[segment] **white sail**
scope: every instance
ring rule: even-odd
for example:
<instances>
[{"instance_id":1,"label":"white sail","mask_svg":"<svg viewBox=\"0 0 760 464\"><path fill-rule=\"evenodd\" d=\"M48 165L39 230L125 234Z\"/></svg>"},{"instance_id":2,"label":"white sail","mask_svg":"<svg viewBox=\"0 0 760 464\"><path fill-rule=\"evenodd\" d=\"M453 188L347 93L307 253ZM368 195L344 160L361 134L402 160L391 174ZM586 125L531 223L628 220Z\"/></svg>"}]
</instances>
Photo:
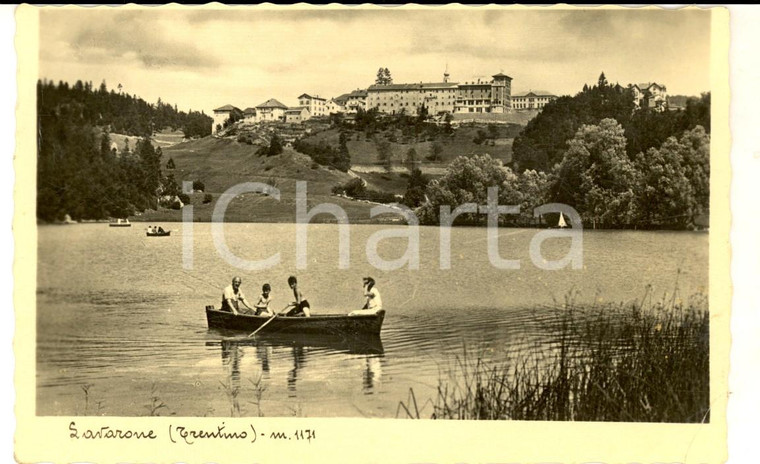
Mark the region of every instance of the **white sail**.
<instances>
[{"instance_id":1,"label":"white sail","mask_svg":"<svg viewBox=\"0 0 760 464\"><path fill-rule=\"evenodd\" d=\"M561 228L565 228L567 227L567 223L565 221L564 216L561 212L560 214L558 223L558 227Z\"/></svg>"}]
</instances>

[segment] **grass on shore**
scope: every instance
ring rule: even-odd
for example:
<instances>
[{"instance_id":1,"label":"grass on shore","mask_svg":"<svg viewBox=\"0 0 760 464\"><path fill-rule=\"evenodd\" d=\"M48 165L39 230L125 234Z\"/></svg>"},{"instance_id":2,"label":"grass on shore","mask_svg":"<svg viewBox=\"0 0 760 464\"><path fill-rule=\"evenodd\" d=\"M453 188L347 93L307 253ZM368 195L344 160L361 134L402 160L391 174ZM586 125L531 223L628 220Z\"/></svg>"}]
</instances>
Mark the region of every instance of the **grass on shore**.
<instances>
[{"instance_id":1,"label":"grass on shore","mask_svg":"<svg viewBox=\"0 0 760 464\"><path fill-rule=\"evenodd\" d=\"M485 361L482 355L465 350L447 379L440 379L431 419L483 419L700 423L709 421L709 316L705 297L693 297L686 305L673 298L667 302L636 304L629 306L584 307L568 302L561 310L557 327L556 341L548 356L528 355L497 364ZM411 418L420 418L414 395L410 391L410 399L398 406Z\"/></svg>"}]
</instances>

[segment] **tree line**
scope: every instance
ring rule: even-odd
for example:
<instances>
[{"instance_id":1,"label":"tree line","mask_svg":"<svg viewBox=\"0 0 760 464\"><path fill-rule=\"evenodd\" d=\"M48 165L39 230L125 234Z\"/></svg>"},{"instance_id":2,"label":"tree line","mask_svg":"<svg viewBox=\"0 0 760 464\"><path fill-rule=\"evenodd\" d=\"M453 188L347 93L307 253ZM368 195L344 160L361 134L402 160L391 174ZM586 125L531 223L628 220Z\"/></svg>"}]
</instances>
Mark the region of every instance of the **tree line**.
<instances>
[{"instance_id":1,"label":"tree line","mask_svg":"<svg viewBox=\"0 0 760 464\"><path fill-rule=\"evenodd\" d=\"M631 158L626 151L625 130L616 120L607 117L598 124L582 125L570 141L561 161L550 173L532 169L517 171L486 155L456 158L448 167L446 175L429 183L419 172L411 177L404 201L408 206L417 206L421 224L437 224L440 220L440 206L449 206L453 209L465 203L487 204L487 187L498 187L499 205L520 205L520 214L501 216L500 222L510 225L534 225L533 209L546 203L563 203L577 209L585 228L662 228L681 229L694 226L697 217L709 212L709 186L710 136L700 125L679 135L670 136L658 147L654 147ZM459 218L458 223L484 224L485 216L475 213L466 213ZM546 224L556 220L556 213L553 218L544 218Z\"/></svg>"},{"instance_id":2,"label":"tree line","mask_svg":"<svg viewBox=\"0 0 760 464\"><path fill-rule=\"evenodd\" d=\"M123 96L111 100L104 96L113 95L105 90L93 91L90 86L79 82L71 88L62 83L56 86L49 82L40 82L38 86L37 113L38 121L37 184L37 218L43 221L61 220L67 213L73 220L124 217L149 209L156 209L162 197L173 203L180 190L172 175L164 176L161 170L161 149L153 147L150 141L150 113L139 99ZM127 139L121 151L114 149L108 127L108 112L99 112L100 106L91 106L96 100L105 105L117 101L125 104L125 111L131 109L137 114L117 120L125 124L133 124L132 129L123 131L129 134L137 133L143 136L131 148Z\"/></svg>"},{"instance_id":3,"label":"tree line","mask_svg":"<svg viewBox=\"0 0 760 464\"><path fill-rule=\"evenodd\" d=\"M167 128L174 130L182 130L186 138L210 136L212 119L204 113L190 110L189 112L179 111L176 106L163 102L160 98L156 104L151 104L136 96L123 92L120 83L117 90L108 89L104 80L96 90L91 82L78 81L70 86L67 82L61 81L57 84L48 80L39 80L37 84L38 107L56 111L63 107L68 107L70 111L76 110L76 118L83 124L102 127L109 127L111 132L135 136L151 136L154 132Z\"/></svg>"}]
</instances>

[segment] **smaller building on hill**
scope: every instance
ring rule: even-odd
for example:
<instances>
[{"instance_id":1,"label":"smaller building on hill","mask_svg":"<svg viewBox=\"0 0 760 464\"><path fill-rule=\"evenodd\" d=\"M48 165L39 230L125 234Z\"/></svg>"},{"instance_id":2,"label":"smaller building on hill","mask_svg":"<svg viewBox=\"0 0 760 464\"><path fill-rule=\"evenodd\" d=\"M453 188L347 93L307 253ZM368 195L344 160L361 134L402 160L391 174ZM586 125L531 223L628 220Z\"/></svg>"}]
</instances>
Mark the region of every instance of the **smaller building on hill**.
<instances>
[{"instance_id":1,"label":"smaller building on hill","mask_svg":"<svg viewBox=\"0 0 760 464\"><path fill-rule=\"evenodd\" d=\"M257 112L255 108L249 107L244 110L243 113L244 118L244 122L249 123L255 123L256 121Z\"/></svg>"},{"instance_id":2,"label":"smaller building on hill","mask_svg":"<svg viewBox=\"0 0 760 464\"><path fill-rule=\"evenodd\" d=\"M345 103L341 103L338 99L338 97L330 99L326 103L326 110L328 114L346 113Z\"/></svg>"},{"instance_id":3,"label":"smaller building on hill","mask_svg":"<svg viewBox=\"0 0 760 464\"><path fill-rule=\"evenodd\" d=\"M310 112L308 108L303 106L299 107L288 108L285 112L285 122L290 123L300 123L310 118Z\"/></svg>"},{"instance_id":4,"label":"smaller building on hill","mask_svg":"<svg viewBox=\"0 0 760 464\"><path fill-rule=\"evenodd\" d=\"M512 103L513 109L519 110L528 109L541 109L550 102L556 100L558 97L550 92L541 90L532 91L517 93L512 96Z\"/></svg>"},{"instance_id":5,"label":"smaller building on hill","mask_svg":"<svg viewBox=\"0 0 760 464\"><path fill-rule=\"evenodd\" d=\"M317 95L311 95L304 93L298 97L299 105L301 107L305 107L308 111L311 116L323 116L328 114L327 109L327 100Z\"/></svg>"},{"instance_id":6,"label":"smaller building on hill","mask_svg":"<svg viewBox=\"0 0 760 464\"><path fill-rule=\"evenodd\" d=\"M212 128L211 132L214 134L221 130L224 126L226 122L235 111L240 112L240 110L232 105L228 104L213 110L213 115Z\"/></svg>"},{"instance_id":7,"label":"smaller building on hill","mask_svg":"<svg viewBox=\"0 0 760 464\"><path fill-rule=\"evenodd\" d=\"M333 113L341 112L348 113L356 113L359 109L366 110L367 108L368 91L364 89L358 89L348 93L346 93L332 99L338 111L330 112Z\"/></svg>"},{"instance_id":8,"label":"smaller building on hill","mask_svg":"<svg viewBox=\"0 0 760 464\"><path fill-rule=\"evenodd\" d=\"M666 87L655 82L646 82L648 83L631 84L630 87L634 96L634 103L638 109L639 108L651 109L655 111L663 111L667 109L668 103Z\"/></svg>"},{"instance_id":9,"label":"smaller building on hill","mask_svg":"<svg viewBox=\"0 0 760 464\"><path fill-rule=\"evenodd\" d=\"M260 122L263 121L285 121L285 112L288 108L288 107L276 99L272 98L256 106L256 111L257 113L256 120Z\"/></svg>"}]
</instances>

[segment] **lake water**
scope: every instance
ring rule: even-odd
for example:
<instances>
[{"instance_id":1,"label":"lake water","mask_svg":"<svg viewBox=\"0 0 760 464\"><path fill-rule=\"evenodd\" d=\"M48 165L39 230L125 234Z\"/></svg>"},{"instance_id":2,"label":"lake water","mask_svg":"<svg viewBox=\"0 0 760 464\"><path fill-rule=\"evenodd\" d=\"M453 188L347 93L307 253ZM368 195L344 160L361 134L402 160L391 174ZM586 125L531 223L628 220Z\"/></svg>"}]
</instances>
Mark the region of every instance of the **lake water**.
<instances>
[{"instance_id":1,"label":"lake water","mask_svg":"<svg viewBox=\"0 0 760 464\"><path fill-rule=\"evenodd\" d=\"M684 296L708 290L708 234L691 232L585 231L583 235L583 270L540 270L529 259L529 244L538 229L501 229L500 252L504 259L521 259L520 270L497 270L488 261L486 231L482 228L452 228L451 269L439 270L439 237L437 227L420 227L420 270L379 271L370 265L365 252L368 237L389 225L350 225L350 269L338 269L338 234L336 225L309 225L308 267L296 270L294 224L227 224L224 231L228 247L241 258L261 260L279 251L281 264L265 271L239 271L216 253L209 224L193 224L193 269L183 269L183 224L162 224L173 231L171 237L147 238L143 225L113 229L104 224L39 227L37 310L37 415L141 416L150 414L192 416L396 417L400 400L406 402L411 387L424 417L433 411L427 400L434 399L439 380L467 349L475 348L494 361L516 350L534 350L551 340L551 323L558 310L554 302L575 291L578 301L631 301L641 298L648 283L653 285L655 297L676 289ZM362 305L361 276L374 276L387 313L379 343L346 342L313 338L287 339L208 331L204 308L208 304L220 305L221 292L234 275L242 275L245 295L254 300L265 281L272 285L275 310L291 301L286 277L295 275L314 313L345 313ZM379 253L387 261L403 255L406 239L390 239L380 242ZM569 239L552 239L543 243L544 257L557 260L569 250Z\"/></svg>"}]
</instances>

